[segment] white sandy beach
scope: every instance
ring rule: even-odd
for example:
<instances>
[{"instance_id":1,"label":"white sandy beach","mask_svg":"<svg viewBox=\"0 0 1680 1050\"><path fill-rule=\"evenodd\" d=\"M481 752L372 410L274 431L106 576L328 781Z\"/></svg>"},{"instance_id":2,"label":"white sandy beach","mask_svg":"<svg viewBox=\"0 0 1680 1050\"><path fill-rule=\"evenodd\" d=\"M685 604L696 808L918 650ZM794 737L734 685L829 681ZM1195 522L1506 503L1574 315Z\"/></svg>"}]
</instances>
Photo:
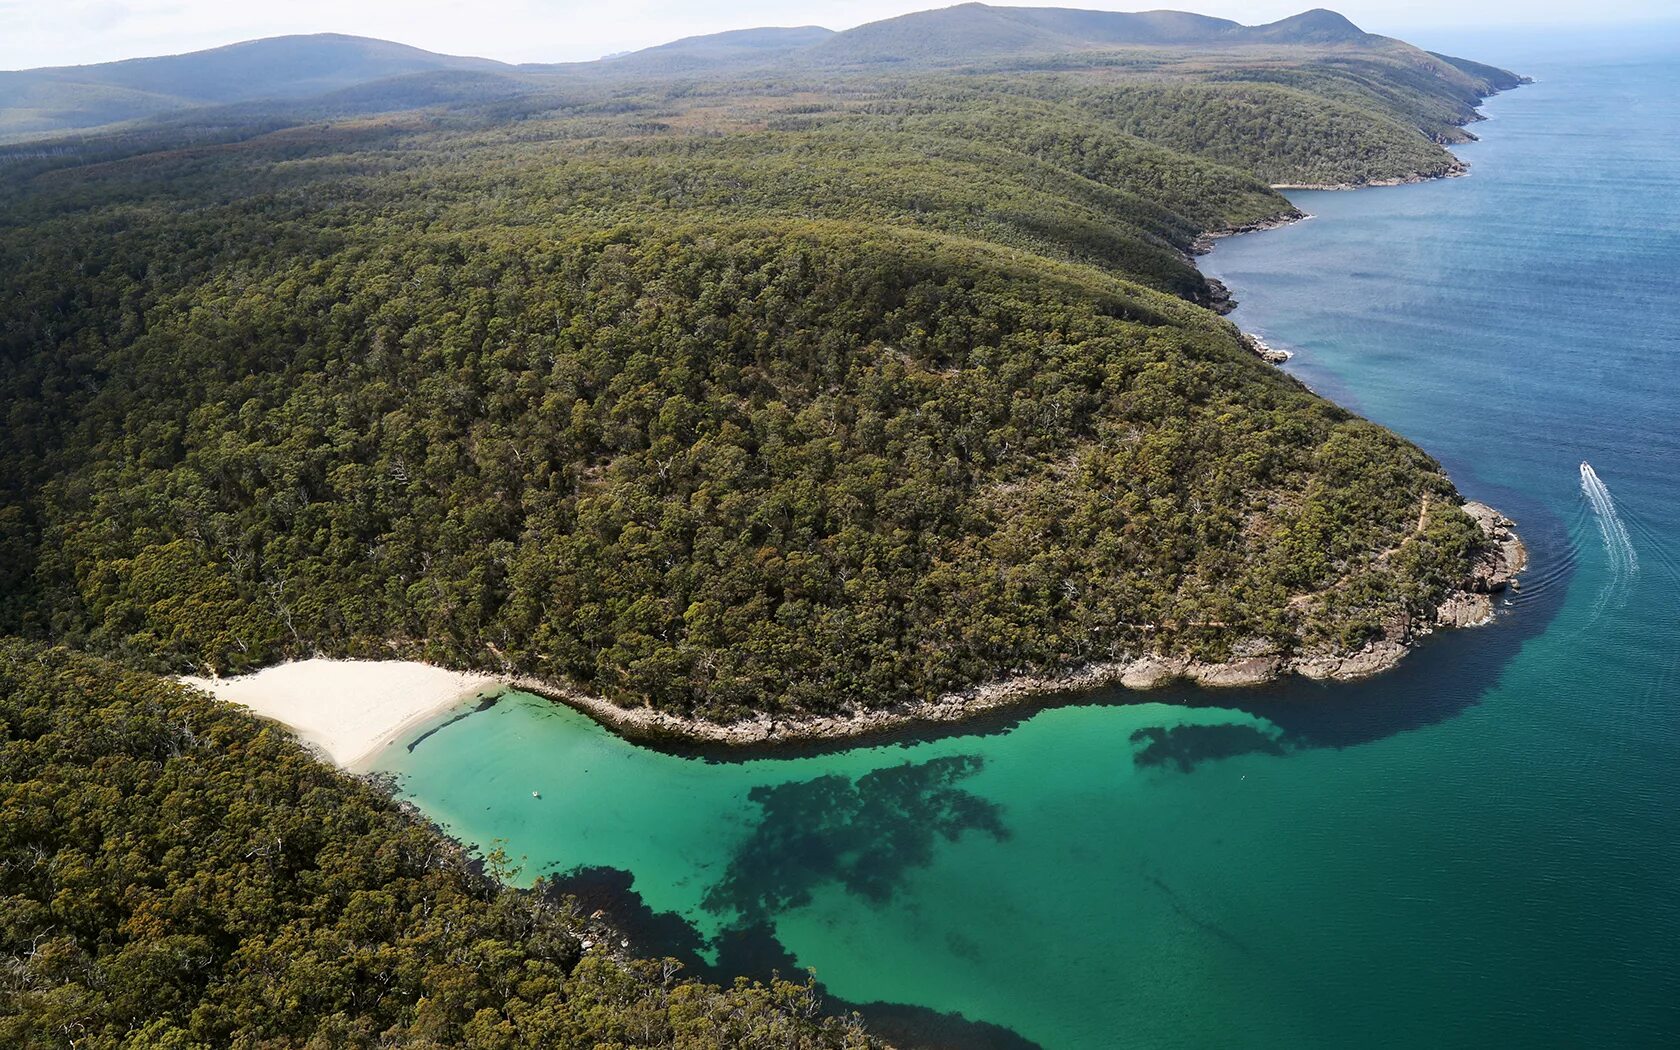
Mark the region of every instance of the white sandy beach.
<instances>
[{"instance_id":1,"label":"white sandy beach","mask_svg":"<svg viewBox=\"0 0 1680 1050\"><path fill-rule=\"evenodd\" d=\"M493 676L456 672L418 662L312 659L276 665L248 675L219 679L185 677L181 680L280 723L343 769L354 768L423 723L459 705L504 690L506 682Z\"/></svg>"}]
</instances>

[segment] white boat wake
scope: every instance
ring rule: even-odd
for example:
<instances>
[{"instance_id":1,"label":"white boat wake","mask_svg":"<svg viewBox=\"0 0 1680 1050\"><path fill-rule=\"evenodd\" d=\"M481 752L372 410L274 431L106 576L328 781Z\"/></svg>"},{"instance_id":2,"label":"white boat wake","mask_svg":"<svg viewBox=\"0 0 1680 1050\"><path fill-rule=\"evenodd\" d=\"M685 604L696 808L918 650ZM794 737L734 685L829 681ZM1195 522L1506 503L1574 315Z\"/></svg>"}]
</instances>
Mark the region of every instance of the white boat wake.
<instances>
[{"instance_id":1,"label":"white boat wake","mask_svg":"<svg viewBox=\"0 0 1680 1050\"><path fill-rule=\"evenodd\" d=\"M1594 623L1613 600L1619 605L1625 598L1632 579L1639 571L1638 556L1627 528L1607 487L1588 462L1582 462L1580 466L1581 488L1594 514L1609 561L1610 576L1594 603L1591 619Z\"/></svg>"}]
</instances>

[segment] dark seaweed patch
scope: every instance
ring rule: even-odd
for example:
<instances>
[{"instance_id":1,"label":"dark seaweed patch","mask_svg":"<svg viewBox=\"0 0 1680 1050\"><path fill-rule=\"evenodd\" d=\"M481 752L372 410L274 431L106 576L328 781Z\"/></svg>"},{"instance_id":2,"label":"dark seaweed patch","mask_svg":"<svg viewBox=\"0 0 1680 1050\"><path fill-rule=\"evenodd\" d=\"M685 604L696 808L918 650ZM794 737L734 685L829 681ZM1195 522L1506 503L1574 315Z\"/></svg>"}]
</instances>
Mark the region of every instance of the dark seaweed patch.
<instances>
[{"instance_id":1,"label":"dark seaweed patch","mask_svg":"<svg viewBox=\"0 0 1680 1050\"><path fill-rule=\"evenodd\" d=\"M545 891L555 897L574 897L585 914L598 910L609 916L613 926L638 946L637 951L645 954L650 951L677 959L690 971L718 978L718 974L706 966L700 953L706 942L697 928L677 912L655 912L634 889L634 876L631 872L607 866L580 866L545 878Z\"/></svg>"},{"instance_id":2,"label":"dark seaweed patch","mask_svg":"<svg viewBox=\"0 0 1680 1050\"><path fill-rule=\"evenodd\" d=\"M904 1050L1043 1050L1037 1044L1004 1026L968 1018L959 1013L944 1013L912 1004L889 1002L854 1003L831 995L816 981L827 1012L834 1014L859 1013L873 1032ZM763 921L739 924L722 931L714 941L718 951L718 964L706 973L710 979L726 981L739 974L766 981L777 976L798 980L806 975L793 954L779 941L771 924Z\"/></svg>"},{"instance_id":3,"label":"dark seaweed patch","mask_svg":"<svg viewBox=\"0 0 1680 1050\"><path fill-rule=\"evenodd\" d=\"M854 780L841 774L754 788L748 796L761 812L755 829L733 856L723 877L705 894L704 907L718 915L733 914L751 922L808 903L816 887L837 882L849 892L877 904L890 900L906 871L930 864L938 841L955 841L971 830L1002 840L1008 837L999 805L954 785L978 772L984 760L977 755L958 755L879 769Z\"/></svg>"},{"instance_id":4,"label":"dark seaweed patch","mask_svg":"<svg viewBox=\"0 0 1680 1050\"><path fill-rule=\"evenodd\" d=\"M959 1013L942 1013L928 1008L898 1003L876 1002L863 1004L846 1004L864 1018L871 1031L899 1047L917 1050L1043 1050L1041 1045L1022 1036L1012 1029L988 1022L971 1020Z\"/></svg>"},{"instance_id":5,"label":"dark seaweed patch","mask_svg":"<svg viewBox=\"0 0 1680 1050\"><path fill-rule=\"evenodd\" d=\"M1134 764L1140 767L1176 766L1181 772L1190 773L1202 762L1248 754L1284 755L1285 745L1276 737L1255 726L1243 723L1221 723L1217 724L1195 724L1160 727L1145 727L1134 732L1129 739L1135 744L1143 744L1133 753Z\"/></svg>"}]
</instances>

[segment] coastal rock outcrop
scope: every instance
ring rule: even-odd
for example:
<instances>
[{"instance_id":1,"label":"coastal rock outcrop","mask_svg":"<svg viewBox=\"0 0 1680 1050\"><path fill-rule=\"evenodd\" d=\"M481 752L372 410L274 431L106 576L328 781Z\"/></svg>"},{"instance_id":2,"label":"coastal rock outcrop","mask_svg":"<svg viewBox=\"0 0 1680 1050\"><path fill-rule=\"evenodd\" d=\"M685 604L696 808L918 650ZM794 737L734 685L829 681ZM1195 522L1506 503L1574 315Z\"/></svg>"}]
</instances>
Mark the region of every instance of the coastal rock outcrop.
<instances>
[{"instance_id":1,"label":"coastal rock outcrop","mask_svg":"<svg viewBox=\"0 0 1680 1050\"><path fill-rule=\"evenodd\" d=\"M1223 315L1232 312L1237 304L1226 285L1215 277L1204 277L1204 291L1201 304L1216 313Z\"/></svg>"},{"instance_id":2,"label":"coastal rock outcrop","mask_svg":"<svg viewBox=\"0 0 1680 1050\"><path fill-rule=\"evenodd\" d=\"M1493 606L1488 594L1460 591L1451 595L1437 608L1436 625L1448 627L1462 627L1479 626L1492 620Z\"/></svg>"},{"instance_id":3,"label":"coastal rock outcrop","mask_svg":"<svg viewBox=\"0 0 1680 1050\"><path fill-rule=\"evenodd\" d=\"M1488 594L1504 590L1527 564L1527 550L1515 530L1515 523L1487 505L1473 501L1463 504L1463 510L1476 520L1488 540L1477 553L1464 589L1473 593Z\"/></svg>"},{"instance_id":4,"label":"coastal rock outcrop","mask_svg":"<svg viewBox=\"0 0 1680 1050\"><path fill-rule=\"evenodd\" d=\"M1298 656L1290 662L1289 669L1309 679L1350 681L1372 676L1391 669L1400 662L1408 648L1405 643L1387 638L1370 642L1356 652L1348 654L1322 652Z\"/></svg>"},{"instance_id":5,"label":"coastal rock outcrop","mask_svg":"<svg viewBox=\"0 0 1680 1050\"><path fill-rule=\"evenodd\" d=\"M1246 348L1266 362L1276 364L1287 362L1294 354L1290 351L1274 347L1261 337L1252 333L1243 332L1241 337Z\"/></svg>"},{"instance_id":6,"label":"coastal rock outcrop","mask_svg":"<svg viewBox=\"0 0 1680 1050\"><path fill-rule=\"evenodd\" d=\"M1208 231L1198 236L1192 244L1191 251L1194 255L1206 254L1211 251L1219 239L1243 234L1259 232L1280 228L1310 217L1298 209L1292 207L1286 211L1261 219Z\"/></svg>"},{"instance_id":7,"label":"coastal rock outcrop","mask_svg":"<svg viewBox=\"0 0 1680 1050\"><path fill-rule=\"evenodd\" d=\"M1118 679L1119 683L1128 689L1143 690L1157 688L1183 677L1188 670L1189 662L1186 658L1173 658L1158 656L1146 656L1126 664Z\"/></svg>"},{"instance_id":8,"label":"coastal rock outcrop","mask_svg":"<svg viewBox=\"0 0 1680 1050\"><path fill-rule=\"evenodd\" d=\"M1209 687L1227 688L1258 685L1276 679L1283 665L1282 659L1275 656L1257 656L1212 663L1195 662L1189 665L1185 675L1198 684Z\"/></svg>"},{"instance_id":9,"label":"coastal rock outcrop","mask_svg":"<svg viewBox=\"0 0 1680 1050\"><path fill-rule=\"evenodd\" d=\"M1446 627L1466 627L1483 625L1493 620L1494 606L1492 596L1514 585L1516 576L1527 565L1527 552L1510 519L1485 504L1473 501L1463 505L1463 510L1476 521L1486 539L1475 553L1469 572L1457 590L1448 595L1436 610L1435 625Z\"/></svg>"}]
</instances>

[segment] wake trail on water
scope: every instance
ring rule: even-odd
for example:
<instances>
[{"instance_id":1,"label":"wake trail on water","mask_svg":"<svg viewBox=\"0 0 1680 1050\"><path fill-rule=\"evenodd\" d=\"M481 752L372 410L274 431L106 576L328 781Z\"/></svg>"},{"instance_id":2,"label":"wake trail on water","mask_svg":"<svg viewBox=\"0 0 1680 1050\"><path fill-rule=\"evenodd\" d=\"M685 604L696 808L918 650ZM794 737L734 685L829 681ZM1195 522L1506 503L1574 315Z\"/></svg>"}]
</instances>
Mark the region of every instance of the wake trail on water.
<instances>
[{"instance_id":1,"label":"wake trail on water","mask_svg":"<svg viewBox=\"0 0 1680 1050\"><path fill-rule=\"evenodd\" d=\"M1557 551L1534 556L1521 579L1520 586L1510 590L1504 600L1504 606L1517 607L1542 599L1557 583L1570 579L1579 559L1579 551L1572 543Z\"/></svg>"},{"instance_id":2,"label":"wake trail on water","mask_svg":"<svg viewBox=\"0 0 1680 1050\"><path fill-rule=\"evenodd\" d=\"M1624 509L1621 516L1632 534L1640 539L1640 549L1648 555L1654 555L1660 566L1666 570L1671 580L1680 581L1680 562L1670 551L1663 535L1636 515Z\"/></svg>"},{"instance_id":3,"label":"wake trail on water","mask_svg":"<svg viewBox=\"0 0 1680 1050\"><path fill-rule=\"evenodd\" d=\"M1502 601L1505 607L1517 607L1542 599L1556 585L1571 579L1581 554L1580 546L1573 542L1555 545L1543 545L1530 551L1530 560L1521 576L1520 585L1510 588ZM1577 535L1593 512L1584 499L1576 504L1573 514L1564 524L1566 534L1572 537Z\"/></svg>"},{"instance_id":4,"label":"wake trail on water","mask_svg":"<svg viewBox=\"0 0 1680 1050\"><path fill-rule=\"evenodd\" d=\"M1611 575L1595 600L1589 623L1595 623L1613 600L1619 605L1625 598L1632 579L1639 572L1638 557L1627 527L1608 488L1590 465L1583 461L1580 465L1581 489L1592 510L1609 560Z\"/></svg>"}]
</instances>

